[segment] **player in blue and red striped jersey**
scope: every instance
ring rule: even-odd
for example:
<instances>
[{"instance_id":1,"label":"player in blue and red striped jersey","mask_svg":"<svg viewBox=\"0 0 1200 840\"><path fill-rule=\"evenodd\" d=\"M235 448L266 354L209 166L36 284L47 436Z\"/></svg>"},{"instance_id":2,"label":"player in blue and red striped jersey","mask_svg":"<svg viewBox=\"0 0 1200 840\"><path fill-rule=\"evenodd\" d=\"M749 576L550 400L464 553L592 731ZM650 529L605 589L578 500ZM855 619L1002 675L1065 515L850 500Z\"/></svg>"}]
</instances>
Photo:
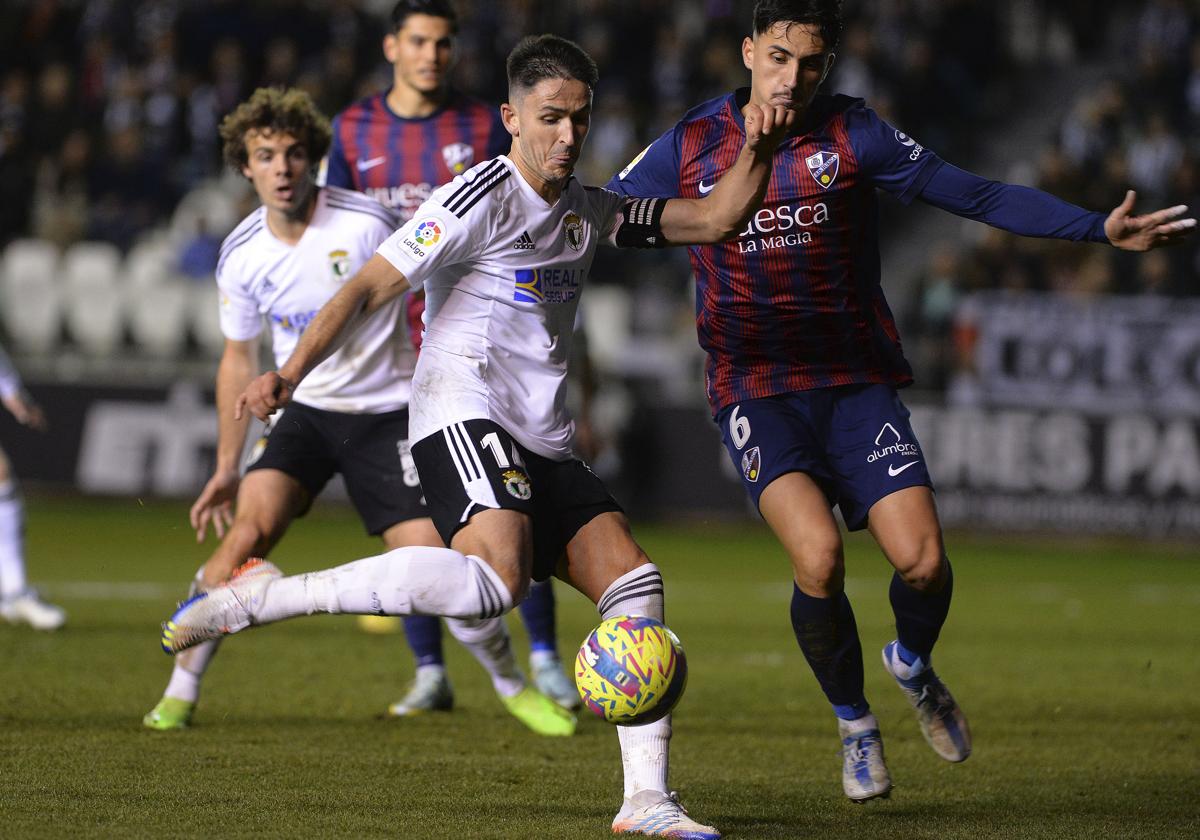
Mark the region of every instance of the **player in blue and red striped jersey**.
<instances>
[{"instance_id":1,"label":"player in blue and red striped jersey","mask_svg":"<svg viewBox=\"0 0 1200 840\"><path fill-rule=\"evenodd\" d=\"M844 746L843 786L855 802L889 794L891 787L878 727L864 696L862 652L851 607L845 595L842 539L831 509L837 505L849 529L868 528L895 569L889 592L899 638L883 648L885 666L913 704L927 741L942 758L958 762L969 756L971 741L966 719L929 662L949 608L953 581L925 463L897 390L913 382L891 311L881 289L875 189L882 188L906 203L916 200L1023 235L1108 243L1127 250L1147 250L1189 234L1196 224L1180 207L1132 217L1134 193L1109 214L1088 212L1039 191L990 181L958 169L875 115L860 99L816 92L831 67L842 24L837 0L764 0L755 6L752 33L741 45L752 86L697 106L607 184L610 189L635 196L701 197L730 165L745 139L740 107L750 103L781 105L797 111L797 128L775 153L772 178L763 205L736 240L688 249L697 279L697 331L707 357L706 392L729 453L761 514L790 555L795 581L790 617L799 645L834 709Z\"/></svg>"},{"instance_id":2,"label":"player in blue and red striped jersey","mask_svg":"<svg viewBox=\"0 0 1200 840\"><path fill-rule=\"evenodd\" d=\"M434 189L478 163L507 152L512 141L500 118L499 109L455 90L448 84L458 18L447 0L400 0L393 9L382 51L394 70L392 87L353 103L334 118L332 143L325 165L325 184L366 192L398 214L405 223ZM538 689L565 708L576 709L581 702L572 682L564 673L556 648L554 592L549 581L535 584L519 609L531 640L531 674ZM391 715L404 716L452 706L453 696L445 670L439 618L426 616L404 617L405 634L417 660L417 676L405 697L388 707ZM410 332L419 345L424 297L411 298L407 311ZM365 629L386 630L395 618L361 616ZM436 544L437 535L430 525L423 544Z\"/></svg>"}]
</instances>

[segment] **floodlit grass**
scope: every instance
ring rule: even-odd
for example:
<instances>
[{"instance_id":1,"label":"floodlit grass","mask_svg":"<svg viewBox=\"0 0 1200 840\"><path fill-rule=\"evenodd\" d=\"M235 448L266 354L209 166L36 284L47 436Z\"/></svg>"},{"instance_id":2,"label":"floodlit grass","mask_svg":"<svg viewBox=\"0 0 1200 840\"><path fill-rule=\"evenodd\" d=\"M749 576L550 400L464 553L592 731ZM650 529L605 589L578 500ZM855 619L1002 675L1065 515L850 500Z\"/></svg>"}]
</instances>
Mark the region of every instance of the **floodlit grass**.
<instances>
[{"instance_id":1,"label":"floodlit grass","mask_svg":"<svg viewBox=\"0 0 1200 840\"><path fill-rule=\"evenodd\" d=\"M971 718L976 753L962 766L943 763L925 745L903 698L878 663L878 651L893 635L887 597L888 568L867 537L848 540L848 584L864 644L869 698L882 723L895 789L891 801L854 806L841 796L836 725L790 634L787 561L761 525L730 526L641 527L636 534L667 577L668 622L685 643L692 671L676 721L671 778L695 816L738 838L1144 838L1200 836L1200 552L1193 547L949 537L957 577L955 603L936 658L938 668ZM574 739L539 739L504 713L480 669L447 637L447 652L458 699L455 712L397 722L375 717L400 693L413 668L400 637L363 636L348 617L319 616L256 630L226 642L212 670L192 730L181 733L146 732L139 722L164 688L171 661L158 650L158 628L206 553L189 534L185 506L34 498L29 502L29 575L70 611L70 625L57 635L0 626L0 837L242 837L605 838L622 793L616 736L607 724L587 718ZM321 508L296 527L273 557L289 573L335 564L375 551L348 510ZM559 587L560 639L568 656L598 618L581 596ZM523 630L513 621L518 648L525 651Z\"/></svg>"}]
</instances>

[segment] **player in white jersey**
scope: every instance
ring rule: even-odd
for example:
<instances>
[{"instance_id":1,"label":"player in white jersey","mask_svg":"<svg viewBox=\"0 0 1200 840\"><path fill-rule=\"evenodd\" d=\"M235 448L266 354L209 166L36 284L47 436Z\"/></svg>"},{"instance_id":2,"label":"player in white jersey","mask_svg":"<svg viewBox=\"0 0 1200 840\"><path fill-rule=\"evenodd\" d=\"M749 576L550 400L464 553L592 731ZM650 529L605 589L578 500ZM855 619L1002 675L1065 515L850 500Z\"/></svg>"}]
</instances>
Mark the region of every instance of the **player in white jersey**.
<instances>
[{"instance_id":1,"label":"player in white jersey","mask_svg":"<svg viewBox=\"0 0 1200 840\"><path fill-rule=\"evenodd\" d=\"M335 472L340 472L368 533L381 536L387 548L437 541L409 450L406 413L416 355L404 330L402 303L398 298L380 309L348 335L342 347L314 368L290 406L256 449L243 480L237 467L248 424L233 417L232 402L258 372L258 341L264 319L270 324L276 365L284 363L317 310L365 263L398 224L392 212L357 191L314 187L311 168L329 145L329 125L304 92L262 88L224 120L221 130L227 162L251 180L262 204L225 239L217 269L221 325L227 341L216 380L219 426L217 468L190 512L199 541L211 523L222 542L195 578L194 591L206 591L239 574L260 577L279 573L261 559L277 543L294 517L302 516ZM545 735L570 735L575 719L528 685L516 665L502 620L451 620L451 632L485 665L506 708L532 729ZM161 730L187 727L198 697L200 680L217 648L215 640L177 659L165 696L143 720L147 727Z\"/></svg>"},{"instance_id":2,"label":"player in white jersey","mask_svg":"<svg viewBox=\"0 0 1200 840\"><path fill-rule=\"evenodd\" d=\"M24 559L24 513L22 500L11 465L4 451L0 448L0 618L12 624L26 624L38 630L56 630L65 623L66 616L63 610L42 600L36 592L27 586ZM24 389L20 378L6 353L0 348L0 402L20 424L43 432L47 424L42 410Z\"/></svg>"},{"instance_id":3,"label":"player in white jersey","mask_svg":"<svg viewBox=\"0 0 1200 840\"><path fill-rule=\"evenodd\" d=\"M530 579L557 575L593 600L604 618L623 613L664 618L662 576L632 538L626 517L596 476L570 452L571 421L564 408L564 382L575 309L598 243L635 247L715 242L734 236L761 201L769 179L771 155L790 127L791 114L782 108L750 106L745 110L746 142L737 160L704 200L626 199L604 190L584 188L571 176L590 124L596 65L578 45L550 35L524 39L508 58L509 100L501 111L513 141L511 154L486 162L438 190L319 313L284 366L255 380L238 401L260 418L285 405L305 375L336 346L343 331L413 287L427 290L426 333L412 388L413 451L435 522L449 548L405 548L319 573L236 584L186 603L164 626L163 646L176 650L255 625L315 612L425 614L465 617L501 615L523 597ZM691 819L668 790L667 773L670 718L643 726L618 728L624 768L624 802L612 825L615 832L716 839L718 831Z\"/></svg>"}]
</instances>

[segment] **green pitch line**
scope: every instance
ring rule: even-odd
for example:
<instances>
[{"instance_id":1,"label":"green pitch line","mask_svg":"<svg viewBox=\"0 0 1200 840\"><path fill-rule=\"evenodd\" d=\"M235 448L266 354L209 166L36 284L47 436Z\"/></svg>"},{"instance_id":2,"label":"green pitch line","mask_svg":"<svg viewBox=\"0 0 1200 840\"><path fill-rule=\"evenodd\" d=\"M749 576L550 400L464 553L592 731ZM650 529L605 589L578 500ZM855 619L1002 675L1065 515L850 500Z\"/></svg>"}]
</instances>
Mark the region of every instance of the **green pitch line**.
<instances>
[{"instance_id":1,"label":"green pitch line","mask_svg":"<svg viewBox=\"0 0 1200 840\"><path fill-rule=\"evenodd\" d=\"M944 764L925 745L903 697L878 665L878 649L894 636L887 601L888 568L866 537L848 539L848 579L866 654L868 696L881 723L896 789L890 801L857 808L842 798L835 724L791 637L787 561L758 522L739 526L635 527L638 539L661 567L667 583L667 620L687 648L691 678L676 717L671 779L695 815L735 838L1154 838L1200 836L1200 758L1200 554L1194 547L949 536L957 598L934 661L973 723L976 753L963 765ZM543 739L527 731L501 708L479 668L448 638L447 650L457 703L454 713L389 722L375 717L400 695L413 667L399 637L361 635L350 617L314 617L256 630L224 644L188 732L150 732L140 722L164 688L172 662L158 650L158 628L206 553L186 523L186 505L29 498L29 576L69 610L69 626L57 635L0 626L0 837L337 837L604 838L620 801L616 735L599 720L583 719L573 738ZM319 507L288 536L273 557L288 572L312 569L372 553L376 547L346 510ZM569 656L598 618L581 596L559 587L561 652ZM528 650L519 621L510 622L522 661Z\"/></svg>"}]
</instances>

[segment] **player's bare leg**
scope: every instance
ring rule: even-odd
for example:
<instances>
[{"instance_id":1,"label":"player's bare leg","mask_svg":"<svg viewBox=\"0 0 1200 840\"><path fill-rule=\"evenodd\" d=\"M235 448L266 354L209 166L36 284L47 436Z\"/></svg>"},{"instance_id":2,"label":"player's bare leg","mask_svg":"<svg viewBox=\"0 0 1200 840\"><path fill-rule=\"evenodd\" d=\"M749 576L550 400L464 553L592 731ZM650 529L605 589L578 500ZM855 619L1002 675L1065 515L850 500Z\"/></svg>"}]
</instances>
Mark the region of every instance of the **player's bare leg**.
<instances>
[{"instance_id":1,"label":"player's bare leg","mask_svg":"<svg viewBox=\"0 0 1200 840\"><path fill-rule=\"evenodd\" d=\"M277 543L291 522L308 504L308 495L297 480L282 471L263 469L249 472L239 486L234 522L210 558L198 572L189 591L189 597L225 583L248 558L265 556ZM185 651L176 657L170 680L161 700L142 720L147 728L159 730L183 729L189 724L197 702L203 677L217 651L220 641L213 639Z\"/></svg>"},{"instance_id":2,"label":"player's bare leg","mask_svg":"<svg viewBox=\"0 0 1200 840\"><path fill-rule=\"evenodd\" d=\"M21 495L7 456L0 449L0 618L12 624L25 624L39 630L56 630L65 623L66 615L61 608L43 601L38 594L27 586L25 570L24 543L24 507Z\"/></svg>"},{"instance_id":3,"label":"player's bare leg","mask_svg":"<svg viewBox=\"0 0 1200 840\"><path fill-rule=\"evenodd\" d=\"M565 556L559 565L558 576L595 602L603 620L618 615L642 615L665 621L662 575L634 540L625 515L608 511L597 516L581 528L568 544ZM624 801L613 823L613 831L621 833L702 838L720 838L716 828L700 824L690 818L667 786L671 719L669 715L659 721L641 726L618 727L624 776Z\"/></svg>"},{"instance_id":4,"label":"player's bare leg","mask_svg":"<svg viewBox=\"0 0 1200 840\"><path fill-rule=\"evenodd\" d=\"M940 757L953 762L965 761L971 750L971 736L967 720L951 694L931 668L931 654L947 616L952 595L953 573L946 555L932 491L927 486L904 488L885 497L871 507L868 521L870 530L895 570L889 593L896 620L898 639L884 647L883 656L885 668L894 676L915 710L925 738Z\"/></svg>"},{"instance_id":5,"label":"player's bare leg","mask_svg":"<svg viewBox=\"0 0 1200 840\"><path fill-rule=\"evenodd\" d=\"M889 795L892 785L885 761L878 723L865 700L862 650L852 609L844 591L844 561L841 533L824 493L810 476L795 471L780 476L764 489L759 500L760 512L787 552L795 575L790 619L800 648L829 701L838 720L843 756L842 785L847 796L856 803Z\"/></svg>"}]
</instances>

